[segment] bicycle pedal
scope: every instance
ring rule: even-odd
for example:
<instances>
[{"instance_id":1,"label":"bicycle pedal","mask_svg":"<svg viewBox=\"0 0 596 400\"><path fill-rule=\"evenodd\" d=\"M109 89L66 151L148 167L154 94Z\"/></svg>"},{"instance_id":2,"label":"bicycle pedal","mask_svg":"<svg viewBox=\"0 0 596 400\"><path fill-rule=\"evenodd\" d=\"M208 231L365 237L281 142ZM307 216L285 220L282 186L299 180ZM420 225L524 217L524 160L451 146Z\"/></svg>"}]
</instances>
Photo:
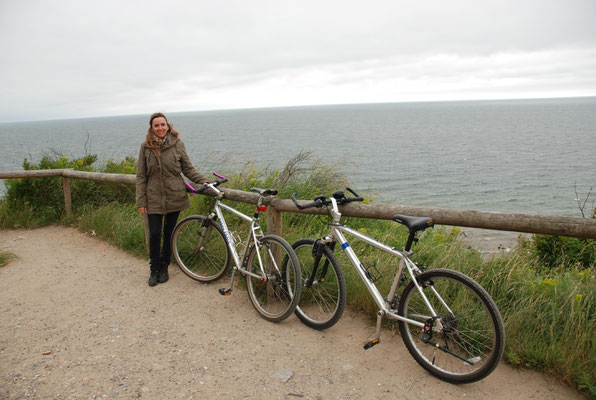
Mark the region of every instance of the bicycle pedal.
<instances>
[{"instance_id":1,"label":"bicycle pedal","mask_svg":"<svg viewBox=\"0 0 596 400\"><path fill-rule=\"evenodd\" d=\"M230 289L223 288L219 289L219 294L224 296L228 296L232 294L232 290Z\"/></svg>"},{"instance_id":2,"label":"bicycle pedal","mask_svg":"<svg viewBox=\"0 0 596 400\"><path fill-rule=\"evenodd\" d=\"M369 349L380 342L380 340L379 338L375 338L364 345L364 350L368 350Z\"/></svg>"}]
</instances>

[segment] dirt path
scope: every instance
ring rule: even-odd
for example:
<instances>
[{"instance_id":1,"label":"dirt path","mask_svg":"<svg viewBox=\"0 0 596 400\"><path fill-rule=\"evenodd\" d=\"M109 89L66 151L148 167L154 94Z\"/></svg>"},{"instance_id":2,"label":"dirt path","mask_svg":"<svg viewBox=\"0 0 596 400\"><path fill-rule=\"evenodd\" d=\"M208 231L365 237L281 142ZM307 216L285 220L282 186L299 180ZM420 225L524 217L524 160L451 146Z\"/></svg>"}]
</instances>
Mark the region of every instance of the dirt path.
<instances>
[{"instance_id":1,"label":"dirt path","mask_svg":"<svg viewBox=\"0 0 596 400\"><path fill-rule=\"evenodd\" d=\"M367 320L347 312L336 326L324 332L314 331L302 325L294 316L279 324L270 323L260 318L252 308L245 292L237 289L231 297L221 297L216 291L225 283L206 285L193 282L174 267L169 282L153 288L147 287L148 262L129 255L100 240L66 227L52 227L34 230L0 231L0 248L18 256L0 271L0 399L72 398L81 399L99 398L204 399L296 399L455 399L578 399L582 396L538 373L516 370L503 364L483 382L458 386L445 383L430 376L410 357L400 339L384 330L381 343L367 352L361 346L375 329ZM285 382L275 374L290 371L292 376Z\"/></svg>"}]
</instances>

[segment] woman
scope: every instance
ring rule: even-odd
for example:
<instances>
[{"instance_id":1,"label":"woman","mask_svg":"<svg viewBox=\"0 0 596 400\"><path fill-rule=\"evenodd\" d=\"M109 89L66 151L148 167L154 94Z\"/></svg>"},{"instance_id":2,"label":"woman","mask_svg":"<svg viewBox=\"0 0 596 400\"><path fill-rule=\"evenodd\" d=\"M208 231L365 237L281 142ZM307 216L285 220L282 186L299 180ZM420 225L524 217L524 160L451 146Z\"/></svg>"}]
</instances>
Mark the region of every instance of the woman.
<instances>
[{"instance_id":1,"label":"woman","mask_svg":"<svg viewBox=\"0 0 596 400\"><path fill-rule=\"evenodd\" d=\"M185 146L179 136L179 132L172 128L164 114L155 112L150 118L146 139L142 144L139 152L136 182L136 204L140 214L147 215L150 234L149 238L150 256L150 277L148 281L149 286L154 286L158 283L164 283L169 279L168 272L168 267L171 257L171 236L180 212L190 206L190 202L187 196L182 173L195 183L204 183L208 180L193 167L188 157ZM161 232L163 224L163 245L161 245L162 237Z\"/></svg>"}]
</instances>

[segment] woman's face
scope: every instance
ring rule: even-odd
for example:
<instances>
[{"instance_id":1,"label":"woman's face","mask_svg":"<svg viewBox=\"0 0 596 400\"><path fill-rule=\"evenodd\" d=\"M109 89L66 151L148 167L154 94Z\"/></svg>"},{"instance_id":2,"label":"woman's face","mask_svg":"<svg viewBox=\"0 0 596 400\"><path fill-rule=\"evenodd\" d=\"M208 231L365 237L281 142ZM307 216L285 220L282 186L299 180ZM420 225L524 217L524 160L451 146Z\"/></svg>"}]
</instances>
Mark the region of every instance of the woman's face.
<instances>
[{"instance_id":1,"label":"woman's face","mask_svg":"<svg viewBox=\"0 0 596 400\"><path fill-rule=\"evenodd\" d=\"M165 118L161 117L157 117L153 119L152 124L152 130L154 134L158 137L162 139L166 136L168 129L168 125Z\"/></svg>"}]
</instances>

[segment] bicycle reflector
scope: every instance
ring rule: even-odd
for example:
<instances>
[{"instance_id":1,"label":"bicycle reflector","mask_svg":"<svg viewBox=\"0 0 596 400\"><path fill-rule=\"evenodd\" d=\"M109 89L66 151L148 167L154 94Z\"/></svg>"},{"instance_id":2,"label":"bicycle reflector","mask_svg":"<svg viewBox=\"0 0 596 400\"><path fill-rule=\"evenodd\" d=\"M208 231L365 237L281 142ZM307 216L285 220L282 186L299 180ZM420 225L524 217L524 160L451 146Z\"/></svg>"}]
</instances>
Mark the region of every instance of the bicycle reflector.
<instances>
[{"instance_id":1,"label":"bicycle reflector","mask_svg":"<svg viewBox=\"0 0 596 400\"><path fill-rule=\"evenodd\" d=\"M267 206L263 205L261 205L257 207L257 209L259 212L264 211L268 210L267 209Z\"/></svg>"}]
</instances>

